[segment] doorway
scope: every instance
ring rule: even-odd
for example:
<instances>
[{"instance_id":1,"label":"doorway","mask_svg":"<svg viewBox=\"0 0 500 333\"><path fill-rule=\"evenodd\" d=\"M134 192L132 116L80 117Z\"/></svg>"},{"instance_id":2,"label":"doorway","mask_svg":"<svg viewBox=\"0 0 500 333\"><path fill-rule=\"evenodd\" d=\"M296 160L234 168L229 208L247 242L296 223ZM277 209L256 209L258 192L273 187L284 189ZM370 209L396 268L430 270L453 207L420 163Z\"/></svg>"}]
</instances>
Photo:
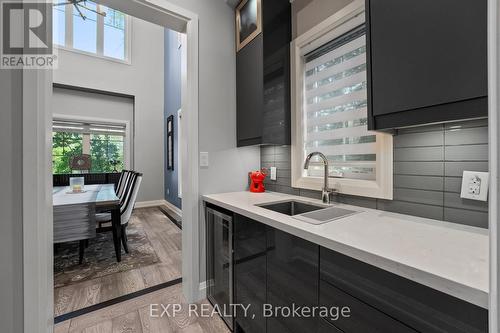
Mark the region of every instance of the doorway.
<instances>
[{"instance_id":1,"label":"doorway","mask_svg":"<svg viewBox=\"0 0 500 333\"><path fill-rule=\"evenodd\" d=\"M24 161L23 184L24 201L23 216L23 244L24 260L23 265L26 278L24 282L25 314L25 330L35 332L45 327L50 331L53 317L52 230L52 185L50 153L52 118L50 110L53 77L51 72L43 71L23 71L23 153L26 157ZM125 13L171 29L186 34L186 42L187 64L183 78L183 93L182 100L183 118L187 127L194 129L188 132L184 131L181 149L184 168L182 180L183 207L182 211L183 221L182 244L190 244L182 250L182 289L187 301L200 299L198 232L199 207L198 202L198 98L198 16L166 1L131 0L127 1L113 0L103 0L97 2ZM40 290L47 291L40 294Z\"/></svg>"}]
</instances>

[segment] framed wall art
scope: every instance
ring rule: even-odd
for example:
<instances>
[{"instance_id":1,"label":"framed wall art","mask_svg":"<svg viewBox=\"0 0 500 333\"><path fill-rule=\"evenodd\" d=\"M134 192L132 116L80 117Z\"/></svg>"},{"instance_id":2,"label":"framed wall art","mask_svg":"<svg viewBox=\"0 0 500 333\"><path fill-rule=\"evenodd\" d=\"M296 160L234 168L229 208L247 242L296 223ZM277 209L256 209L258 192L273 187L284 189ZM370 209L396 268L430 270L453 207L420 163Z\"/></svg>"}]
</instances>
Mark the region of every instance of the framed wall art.
<instances>
[{"instance_id":1,"label":"framed wall art","mask_svg":"<svg viewBox=\"0 0 500 333\"><path fill-rule=\"evenodd\" d=\"M239 51L246 45L254 39L262 30L262 21L261 4L261 0L242 0L236 8L236 41L237 51Z\"/></svg>"},{"instance_id":2,"label":"framed wall art","mask_svg":"<svg viewBox=\"0 0 500 333\"><path fill-rule=\"evenodd\" d=\"M167 145L167 170L174 170L174 117L175 116L171 115L167 118L166 130L167 129L166 133Z\"/></svg>"}]
</instances>

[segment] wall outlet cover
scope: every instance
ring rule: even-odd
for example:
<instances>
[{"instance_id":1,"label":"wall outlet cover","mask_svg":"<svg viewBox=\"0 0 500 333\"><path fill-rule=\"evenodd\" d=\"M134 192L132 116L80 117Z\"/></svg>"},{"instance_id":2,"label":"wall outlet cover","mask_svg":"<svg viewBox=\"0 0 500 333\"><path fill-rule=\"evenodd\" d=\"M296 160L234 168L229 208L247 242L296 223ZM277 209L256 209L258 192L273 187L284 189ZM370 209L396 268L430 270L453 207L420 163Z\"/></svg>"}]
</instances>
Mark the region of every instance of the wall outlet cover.
<instances>
[{"instance_id":1,"label":"wall outlet cover","mask_svg":"<svg viewBox=\"0 0 500 333\"><path fill-rule=\"evenodd\" d=\"M483 201L487 201L488 190L489 186L489 173L485 172L463 171L462 183L461 192L461 198Z\"/></svg>"},{"instance_id":2,"label":"wall outlet cover","mask_svg":"<svg viewBox=\"0 0 500 333\"><path fill-rule=\"evenodd\" d=\"M275 167L270 167L270 179L272 180L276 180L277 178L277 168Z\"/></svg>"}]
</instances>

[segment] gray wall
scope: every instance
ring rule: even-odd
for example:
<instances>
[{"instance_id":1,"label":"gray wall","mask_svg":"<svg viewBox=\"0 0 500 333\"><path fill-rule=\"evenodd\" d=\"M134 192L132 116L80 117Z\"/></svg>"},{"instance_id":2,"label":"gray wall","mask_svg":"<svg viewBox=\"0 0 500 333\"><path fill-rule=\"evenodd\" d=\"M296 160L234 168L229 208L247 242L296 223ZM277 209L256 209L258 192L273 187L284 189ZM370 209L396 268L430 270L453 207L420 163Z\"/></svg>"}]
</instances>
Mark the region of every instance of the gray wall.
<instances>
[{"instance_id":1,"label":"gray wall","mask_svg":"<svg viewBox=\"0 0 500 333\"><path fill-rule=\"evenodd\" d=\"M394 137L394 201L341 195L336 198L340 202L383 210L487 228L488 224L488 203L460 198L460 189L463 170L478 171L488 171L488 134L487 119L426 126L399 130ZM261 167L277 166L278 181L265 180L267 190L316 198L320 198L320 192L292 188L290 177L291 164L290 159L290 147L261 147Z\"/></svg>"},{"instance_id":2,"label":"gray wall","mask_svg":"<svg viewBox=\"0 0 500 333\"><path fill-rule=\"evenodd\" d=\"M167 170L167 151L166 130L165 133L165 163L165 199L179 208L181 208L181 200L178 196L178 148L177 141L179 137L177 116L177 112L181 107L181 70L182 50L179 46L178 33L169 29L165 29L165 39L164 43L165 47L164 82L165 80L164 108L165 124L167 118L172 114L174 118L174 170Z\"/></svg>"},{"instance_id":3,"label":"gray wall","mask_svg":"<svg viewBox=\"0 0 500 333\"><path fill-rule=\"evenodd\" d=\"M2 166L0 170L0 179L2 179L2 190L0 194L0 206L2 231L0 237L0 332L23 332L23 275L22 198L22 71L0 69L0 98L1 102L0 117L0 156L2 156Z\"/></svg>"}]
</instances>

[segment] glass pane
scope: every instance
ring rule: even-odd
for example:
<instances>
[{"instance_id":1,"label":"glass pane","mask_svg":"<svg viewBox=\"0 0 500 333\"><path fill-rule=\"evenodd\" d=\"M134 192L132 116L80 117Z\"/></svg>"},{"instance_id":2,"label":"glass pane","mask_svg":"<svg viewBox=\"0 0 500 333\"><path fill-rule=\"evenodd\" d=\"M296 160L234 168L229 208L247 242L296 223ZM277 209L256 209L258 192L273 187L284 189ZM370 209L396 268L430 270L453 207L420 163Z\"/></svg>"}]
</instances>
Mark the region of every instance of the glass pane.
<instances>
[{"instance_id":1,"label":"glass pane","mask_svg":"<svg viewBox=\"0 0 500 333\"><path fill-rule=\"evenodd\" d=\"M92 172L118 172L122 170L124 166L124 138L115 136L91 134L91 150L92 168Z\"/></svg>"},{"instance_id":2,"label":"glass pane","mask_svg":"<svg viewBox=\"0 0 500 333\"><path fill-rule=\"evenodd\" d=\"M113 9L105 7L102 7L104 12L106 12L106 16L104 19L104 47L103 51L105 56L111 57L123 60L125 60L125 30L126 18L125 14Z\"/></svg>"},{"instance_id":3,"label":"glass pane","mask_svg":"<svg viewBox=\"0 0 500 333\"><path fill-rule=\"evenodd\" d=\"M91 10L96 10L97 8L96 3L89 1L84 2L84 6L90 9L92 9L88 10L81 6L78 6L78 8L81 12L85 18L85 19L81 16L77 9L73 7L73 48L84 51L92 53L96 53L97 43L96 39L97 31L97 14Z\"/></svg>"},{"instance_id":4,"label":"glass pane","mask_svg":"<svg viewBox=\"0 0 500 333\"><path fill-rule=\"evenodd\" d=\"M347 178L371 180L376 180L376 135L367 129L366 54L365 38L364 34L351 35L350 40L335 47L321 47L312 53L317 52L318 56L308 58L305 67L304 77L305 83L304 95L305 99L303 131L304 135L304 156L315 151L322 152L329 161L329 176L341 176ZM322 161L316 157L311 160L310 166L305 175L312 177L322 177L324 170Z\"/></svg>"},{"instance_id":5,"label":"glass pane","mask_svg":"<svg viewBox=\"0 0 500 333\"><path fill-rule=\"evenodd\" d=\"M62 5L60 6L54 6L53 9L53 44L61 45L64 46L65 44L65 11L66 5Z\"/></svg>"},{"instance_id":6,"label":"glass pane","mask_svg":"<svg viewBox=\"0 0 500 333\"><path fill-rule=\"evenodd\" d=\"M52 158L53 164L53 170L52 170L54 174L69 173L71 172L69 164L70 157L77 154L82 154L83 141L83 137L81 133L61 132L53 132Z\"/></svg>"}]
</instances>

